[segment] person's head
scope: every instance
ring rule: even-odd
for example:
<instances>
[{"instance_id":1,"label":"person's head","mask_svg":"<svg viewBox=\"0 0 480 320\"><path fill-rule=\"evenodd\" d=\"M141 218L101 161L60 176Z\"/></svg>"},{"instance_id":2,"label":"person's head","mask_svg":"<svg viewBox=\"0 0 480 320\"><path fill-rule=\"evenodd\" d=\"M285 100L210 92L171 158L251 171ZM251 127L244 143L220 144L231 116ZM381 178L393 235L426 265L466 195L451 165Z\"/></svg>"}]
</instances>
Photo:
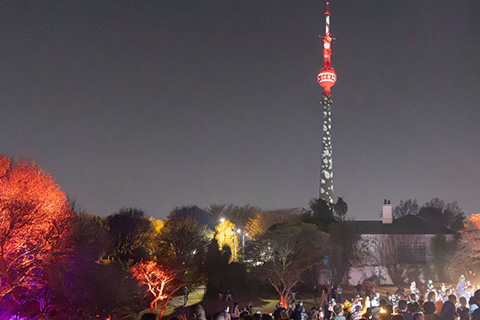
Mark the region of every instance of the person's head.
<instances>
[{"instance_id":1,"label":"person's head","mask_svg":"<svg viewBox=\"0 0 480 320\"><path fill-rule=\"evenodd\" d=\"M413 309L412 313L413 312L420 312L421 310L420 304L419 303L415 301L415 302L412 303Z\"/></svg>"},{"instance_id":2,"label":"person's head","mask_svg":"<svg viewBox=\"0 0 480 320\"><path fill-rule=\"evenodd\" d=\"M410 300L415 301L417 300L417 297L415 293L411 293L413 294L410 294Z\"/></svg>"},{"instance_id":3,"label":"person's head","mask_svg":"<svg viewBox=\"0 0 480 320\"><path fill-rule=\"evenodd\" d=\"M343 316L344 314L344 313L342 305L338 304L336 304L333 308L333 310L336 316Z\"/></svg>"},{"instance_id":4,"label":"person's head","mask_svg":"<svg viewBox=\"0 0 480 320\"><path fill-rule=\"evenodd\" d=\"M430 301L436 301L436 293L434 291L430 291L428 294L427 299Z\"/></svg>"},{"instance_id":5,"label":"person's head","mask_svg":"<svg viewBox=\"0 0 480 320\"><path fill-rule=\"evenodd\" d=\"M428 301L423 304L423 310L425 314L434 314L435 310L435 304L433 302L429 301Z\"/></svg>"},{"instance_id":6,"label":"person's head","mask_svg":"<svg viewBox=\"0 0 480 320\"><path fill-rule=\"evenodd\" d=\"M445 293L448 297L451 293L452 295L452 292L450 288L446 288L445 291Z\"/></svg>"},{"instance_id":7,"label":"person's head","mask_svg":"<svg viewBox=\"0 0 480 320\"><path fill-rule=\"evenodd\" d=\"M457 298L454 294L450 294L448 297L448 300L454 303L455 305L457 301Z\"/></svg>"},{"instance_id":8,"label":"person's head","mask_svg":"<svg viewBox=\"0 0 480 320\"><path fill-rule=\"evenodd\" d=\"M391 320L404 320L404 316L401 314L396 314L392 316Z\"/></svg>"},{"instance_id":9,"label":"person's head","mask_svg":"<svg viewBox=\"0 0 480 320\"><path fill-rule=\"evenodd\" d=\"M407 307L407 301L403 299L401 299L398 303L398 307L400 310L401 311L406 311Z\"/></svg>"},{"instance_id":10,"label":"person's head","mask_svg":"<svg viewBox=\"0 0 480 320\"><path fill-rule=\"evenodd\" d=\"M195 304L197 305L192 305L190 309L190 313L193 319L195 320L199 320L206 319L205 311L202 305L200 304Z\"/></svg>"},{"instance_id":11,"label":"person's head","mask_svg":"<svg viewBox=\"0 0 480 320\"><path fill-rule=\"evenodd\" d=\"M407 311L408 313L412 313L415 312L415 307L413 303L408 303L407 306Z\"/></svg>"},{"instance_id":12,"label":"person's head","mask_svg":"<svg viewBox=\"0 0 480 320\"><path fill-rule=\"evenodd\" d=\"M152 313L146 313L142 315L141 320L155 320L157 319L156 314Z\"/></svg>"},{"instance_id":13,"label":"person's head","mask_svg":"<svg viewBox=\"0 0 480 320\"><path fill-rule=\"evenodd\" d=\"M456 312L456 307L454 303L452 301L448 300L443 304L440 314L444 319L453 319L454 316Z\"/></svg>"},{"instance_id":14,"label":"person's head","mask_svg":"<svg viewBox=\"0 0 480 320\"><path fill-rule=\"evenodd\" d=\"M266 313L263 313L262 316L262 318L260 319L265 320L273 320L272 316Z\"/></svg>"},{"instance_id":15,"label":"person's head","mask_svg":"<svg viewBox=\"0 0 480 320\"><path fill-rule=\"evenodd\" d=\"M467 302L466 298L462 296L462 297L459 298L460 305L463 307L466 307L467 303Z\"/></svg>"},{"instance_id":16,"label":"person's head","mask_svg":"<svg viewBox=\"0 0 480 320\"><path fill-rule=\"evenodd\" d=\"M414 313L412 317L412 320L424 320L424 314L420 312L416 312L418 313Z\"/></svg>"}]
</instances>

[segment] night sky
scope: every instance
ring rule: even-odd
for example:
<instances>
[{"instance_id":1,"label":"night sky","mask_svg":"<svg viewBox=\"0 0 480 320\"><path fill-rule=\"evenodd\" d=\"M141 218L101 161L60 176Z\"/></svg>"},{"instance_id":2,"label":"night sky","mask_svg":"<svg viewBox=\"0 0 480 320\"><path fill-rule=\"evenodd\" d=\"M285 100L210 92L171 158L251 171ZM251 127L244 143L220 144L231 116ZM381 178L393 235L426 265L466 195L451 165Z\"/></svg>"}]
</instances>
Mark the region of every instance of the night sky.
<instances>
[{"instance_id":1,"label":"night sky","mask_svg":"<svg viewBox=\"0 0 480 320\"><path fill-rule=\"evenodd\" d=\"M315 78L322 67L322 41L317 37L324 33L325 1L234 0L146 1L63 1L4 1L0 5L0 152L18 159L34 160L53 176L70 198L87 211L104 216L125 206L143 208L148 215L163 219L176 206L195 204L203 208L213 203L243 205L247 203L269 209L307 206L310 199L318 196L321 141L321 90ZM421 205L435 196L447 201L456 200L467 214L480 211L480 1L332 0L331 32L334 37L332 63L339 78L333 89L333 156L335 195L342 196L349 205L348 216L358 219L378 219L384 197L396 205L401 200L416 198Z\"/></svg>"}]
</instances>

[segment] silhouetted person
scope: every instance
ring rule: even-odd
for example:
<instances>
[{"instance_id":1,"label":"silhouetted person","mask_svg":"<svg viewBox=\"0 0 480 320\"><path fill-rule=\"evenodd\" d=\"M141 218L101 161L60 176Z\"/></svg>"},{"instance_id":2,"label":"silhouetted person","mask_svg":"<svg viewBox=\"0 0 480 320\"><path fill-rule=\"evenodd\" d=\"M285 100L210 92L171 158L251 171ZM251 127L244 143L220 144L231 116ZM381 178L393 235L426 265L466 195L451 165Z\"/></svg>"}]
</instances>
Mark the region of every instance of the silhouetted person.
<instances>
[{"instance_id":1,"label":"silhouetted person","mask_svg":"<svg viewBox=\"0 0 480 320\"><path fill-rule=\"evenodd\" d=\"M439 320L456 320L457 313L456 312L456 307L454 303L452 301L448 300L446 301L445 301L442 307L439 318L441 319Z\"/></svg>"},{"instance_id":2,"label":"silhouetted person","mask_svg":"<svg viewBox=\"0 0 480 320\"><path fill-rule=\"evenodd\" d=\"M412 320L412 314L409 312L407 312L407 301L403 299L402 299L398 302L399 314L403 315L404 319L407 320Z\"/></svg>"},{"instance_id":3,"label":"silhouetted person","mask_svg":"<svg viewBox=\"0 0 480 320\"><path fill-rule=\"evenodd\" d=\"M193 320L206 320L205 310L204 309L202 305L198 304L194 305L190 308L190 314Z\"/></svg>"}]
</instances>

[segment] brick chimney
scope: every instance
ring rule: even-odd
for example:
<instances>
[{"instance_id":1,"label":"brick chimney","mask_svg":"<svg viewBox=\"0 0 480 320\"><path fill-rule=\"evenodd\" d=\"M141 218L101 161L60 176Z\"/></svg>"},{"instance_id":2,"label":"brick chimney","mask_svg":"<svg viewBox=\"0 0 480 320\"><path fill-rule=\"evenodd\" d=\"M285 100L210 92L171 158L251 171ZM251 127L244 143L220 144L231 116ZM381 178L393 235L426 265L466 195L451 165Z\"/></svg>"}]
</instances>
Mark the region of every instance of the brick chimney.
<instances>
[{"instance_id":1,"label":"brick chimney","mask_svg":"<svg viewBox=\"0 0 480 320\"><path fill-rule=\"evenodd\" d=\"M385 199L384 201L382 213L382 220L383 224L391 224L393 221L393 211L392 206L390 200Z\"/></svg>"}]
</instances>

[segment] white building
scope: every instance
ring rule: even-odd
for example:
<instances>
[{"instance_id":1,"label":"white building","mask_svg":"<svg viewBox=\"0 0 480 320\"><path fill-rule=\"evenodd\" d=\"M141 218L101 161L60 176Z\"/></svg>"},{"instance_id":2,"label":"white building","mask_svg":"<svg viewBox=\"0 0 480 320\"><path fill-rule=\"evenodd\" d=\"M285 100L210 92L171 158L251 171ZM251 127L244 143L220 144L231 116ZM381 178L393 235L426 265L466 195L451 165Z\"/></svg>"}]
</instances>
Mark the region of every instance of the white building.
<instances>
[{"instance_id":1,"label":"white building","mask_svg":"<svg viewBox=\"0 0 480 320\"><path fill-rule=\"evenodd\" d=\"M354 227L357 233L361 235L361 239L358 243L358 248L362 252L361 259L354 261L348 276L348 283L355 285L359 281L371 278L376 278L383 284L392 284L393 282L389 274L393 274L391 270L397 270L402 271L401 265L421 266L423 264L433 269L432 261L433 257L431 241L436 235L445 235L448 242L454 238L455 232L445 227L417 215L407 215L393 220L392 211L392 206L389 201L385 201L383 208L383 216L381 221L353 221ZM390 267L390 272L386 269Z\"/></svg>"}]
</instances>

